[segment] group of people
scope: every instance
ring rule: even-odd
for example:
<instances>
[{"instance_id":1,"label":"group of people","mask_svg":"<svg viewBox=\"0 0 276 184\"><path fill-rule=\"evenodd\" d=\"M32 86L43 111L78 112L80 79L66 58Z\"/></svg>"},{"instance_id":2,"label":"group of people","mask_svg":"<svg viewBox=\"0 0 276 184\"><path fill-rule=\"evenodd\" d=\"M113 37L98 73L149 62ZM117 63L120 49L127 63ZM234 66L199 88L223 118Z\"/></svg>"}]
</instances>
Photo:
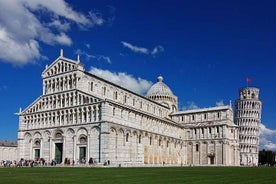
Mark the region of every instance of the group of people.
<instances>
[{"instance_id":1,"label":"group of people","mask_svg":"<svg viewBox=\"0 0 276 184\"><path fill-rule=\"evenodd\" d=\"M55 166L57 165L57 161L55 160L48 161L42 158L40 158L36 160L26 160L22 158L18 161L2 160L0 162L0 167L25 167L44 166ZM71 160L66 158L63 164L63 165L72 166L83 166L89 164L89 165L93 165L97 163L95 159L90 158L89 162L84 158L76 161L76 165L74 160ZM103 165L109 165L110 163L109 161L105 161L105 164Z\"/></svg>"},{"instance_id":2,"label":"group of people","mask_svg":"<svg viewBox=\"0 0 276 184\"><path fill-rule=\"evenodd\" d=\"M56 165L56 161L55 160L49 161L45 161L44 159L32 160L26 160L22 159L18 161L2 160L0 162L0 167L26 167L43 166L54 166Z\"/></svg>"},{"instance_id":3,"label":"group of people","mask_svg":"<svg viewBox=\"0 0 276 184\"><path fill-rule=\"evenodd\" d=\"M17 161L3 160L1 160L0 163L0 167L13 167L17 166Z\"/></svg>"}]
</instances>

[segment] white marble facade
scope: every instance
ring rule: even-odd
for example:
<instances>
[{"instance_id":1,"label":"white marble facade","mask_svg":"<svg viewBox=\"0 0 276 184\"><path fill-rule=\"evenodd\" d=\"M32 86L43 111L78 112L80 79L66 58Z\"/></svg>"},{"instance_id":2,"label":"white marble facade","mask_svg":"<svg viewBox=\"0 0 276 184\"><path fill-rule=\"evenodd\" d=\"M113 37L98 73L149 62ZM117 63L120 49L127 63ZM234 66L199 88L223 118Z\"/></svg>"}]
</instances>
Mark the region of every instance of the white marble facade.
<instances>
[{"instance_id":1,"label":"white marble facade","mask_svg":"<svg viewBox=\"0 0 276 184\"><path fill-rule=\"evenodd\" d=\"M42 74L43 82L43 94L19 114L18 149L18 158L31 159L43 158L50 161L54 159L59 163L64 163L65 159L70 160L70 164L85 162L92 158L94 162L100 164L107 163L113 166L148 166L175 165L179 166L198 165L214 165L235 166L240 165L239 129L233 120L233 113L231 105L186 111L178 111L178 99L164 82L163 78L159 75L157 83L153 85L145 96L140 95L87 72L79 60L75 61L64 57L62 51L60 55L51 65L46 67Z\"/></svg>"},{"instance_id":2,"label":"white marble facade","mask_svg":"<svg viewBox=\"0 0 276 184\"><path fill-rule=\"evenodd\" d=\"M6 141L0 141L0 167L3 166L3 161L8 161L6 160L13 161L17 161L17 144L16 142Z\"/></svg>"}]
</instances>

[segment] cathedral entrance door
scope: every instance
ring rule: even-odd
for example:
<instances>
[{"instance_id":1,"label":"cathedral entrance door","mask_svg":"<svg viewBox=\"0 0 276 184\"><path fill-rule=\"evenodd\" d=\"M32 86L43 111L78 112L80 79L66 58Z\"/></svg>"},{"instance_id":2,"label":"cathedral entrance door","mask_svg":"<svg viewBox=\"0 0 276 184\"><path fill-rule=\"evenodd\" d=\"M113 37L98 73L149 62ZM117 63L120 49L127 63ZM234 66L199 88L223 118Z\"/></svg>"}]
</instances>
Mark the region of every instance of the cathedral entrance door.
<instances>
[{"instance_id":1,"label":"cathedral entrance door","mask_svg":"<svg viewBox=\"0 0 276 184\"><path fill-rule=\"evenodd\" d=\"M34 150L35 152L35 160L38 160L40 157L40 149L36 149Z\"/></svg>"},{"instance_id":2,"label":"cathedral entrance door","mask_svg":"<svg viewBox=\"0 0 276 184\"><path fill-rule=\"evenodd\" d=\"M214 157L212 157L214 156L210 157L210 164L213 165L214 163Z\"/></svg>"},{"instance_id":3,"label":"cathedral entrance door","mask_svg":"<svg viewBox=\"0 0 276 184\"><path fill-rule=\"evenodd\" d=\"M82 163L86 162L86 147L80 147L79 150L79 159L80 163Z\"/></svg>"},{"instance_id":4,"label":"cathedral entrance door","mask_svg":"<svg viewBox=\"0 0 276 184\"><path fill-rule=\"evenodd\" d=\"M60 164L62 161L63 147L63 143L55 143L55 159L58 164Z\"/></svg>"}]
</instances>

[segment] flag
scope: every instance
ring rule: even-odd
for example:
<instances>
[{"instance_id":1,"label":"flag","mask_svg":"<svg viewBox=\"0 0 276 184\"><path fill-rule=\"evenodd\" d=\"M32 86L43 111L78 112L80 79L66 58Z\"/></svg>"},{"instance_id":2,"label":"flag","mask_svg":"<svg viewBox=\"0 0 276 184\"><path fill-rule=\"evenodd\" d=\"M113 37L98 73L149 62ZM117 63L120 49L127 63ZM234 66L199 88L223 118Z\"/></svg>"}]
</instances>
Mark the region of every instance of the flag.
<instances>
[{"instance_id":1,"label":"flag","mask_svg":"<svg viewBox=\"0 0 276 184\"><path fill-rule=\"evenodd\" d=\"M247 77L246 80L247 84L248 83L252 82L251 78Z\"/></svg>"}]
</instances>

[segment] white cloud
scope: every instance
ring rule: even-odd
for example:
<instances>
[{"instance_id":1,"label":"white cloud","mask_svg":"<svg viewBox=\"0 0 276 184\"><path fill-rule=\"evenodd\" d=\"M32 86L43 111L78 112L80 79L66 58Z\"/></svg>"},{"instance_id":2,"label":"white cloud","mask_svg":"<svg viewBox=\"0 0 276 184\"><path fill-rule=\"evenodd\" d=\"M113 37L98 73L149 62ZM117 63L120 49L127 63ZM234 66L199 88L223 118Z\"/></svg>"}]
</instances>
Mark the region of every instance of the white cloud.
<instances>
[{"instance_id":1,"label":"white cloud","mask_svg":"<svg viewBox=\"0 0 276 184\"><path fill-rule=\"evenodd\" d=\"M224 100L219 100L221 101L216 102L216 106L225 106L224 102L222 101Z\"/></svg>"},{"instance_id":2,"label":"white cloud","mask_svg":"<svg viewBox=\"0 0 276 184\"><path fill-rule=\"evenodd\" d=\"M91 45L87 43L87 44L84 45L89 49L90 49Z\"/></svg>"},{"instance_id":3,"label":"white cloud","mask_svg":"<svg viewBox=\"0 0 276 184\"><path fill-rule=\"evenodd\" d=\"M101 55L99 55L98 57L97 55L97 60L101 61L102 60L108 63L111 63L111 61L110 57Z\"/></svg>"},{"instance_id":4,"label":"white cloud","mask_svg":"<svg viewBox=\"0 0 276 184\"><path fill-rule=\"evenodd\" d=\"M186 106L182 107L182 110L186 110L199 109L199 108L196 104L196 103L192 101L188 101Z\"/></svg>"},{"instance_id":5,"label":"white cloud","mask_svg":"<svg viewBox=\"0 0 276 184\"><path fill-rule=\"evenodd\" d=\"M56 36L56 39L60 44L65 45L71 45L72 43L72 41L66 34L62 33L61 34Z\"/></svg>"},{"instance_id":6,"label":"white cloud","mask_svg":"<svg viewBox=\"0 0 276 184\"><path fill-rule=\"evenodd\" d=\"M25 42L18 42L14 40L10 34L6 32L6 30L0 28L0 59L4 59L4 62L11 63L15 65L23 65L29 63L34 63L34 59L36 59L40 58L39 46L38 42L32 39L24 41Z\"/></svg>"},{"instance_id":7,"label":"white cloud","mask_svg":"<svg viewBox=\"0 0 276 184\"><path fill-rule=\"evenodd\" d=\"M59 21L61 20L55 19L57 20L54 20L46 25L50 26L48 27L54 27L60 31L68 31L70 28L70 23L65 21L63 22Z\"/></svg>"},{"instance_id":8,"label":"white cloud","mask_svg":"<svg viewBox=\"0 0 276 184\"><path fill-rule=\"evenodd\" d=\"M26 6L30 8L34 11L40 10L49 11L53 13L58 16L63 17L76 23L85 26L90 26L96 24L96 25L98 24L92 21L99 21L95 18L97 17L92 17L96 20L92 20L83 14L79 12L74 11L70 5L68 4L63 0L56 1L56 0L39 1L37 0L21 0L23 6ZM100 18L99 18L97 19L102 19Z\"/></svg>"},{"instance_id":9,"label":"white cloud","mask_svg":"<svg viewBox=\"0 0 276 184\"><path fill-rule=\"evenodd\" d=\"M120 42L123 44L124 48L125 47L136 53L148 54L149 52L147 48L139 47L123 41Z\"/></svg>"},{"instance_id":10,"label":"white cloud","mask_svg":"<svg viewBox=\"0 0 276 184\"><path fill-rule=\"evenodd\" d=\"M262 150L263 149L276 151L276 130L272 130L268 128L263 124L261 124L260 127L261 128L260 131L260 150Z\"/></svg>"},{"instance_id":11,"label":"white cloud","mask_svg":"<svg viewBox=\"0 0 276 184\"><path fill-rule=\"evenodd\" d=\"M276 130L272 130L268 128L263 124L260 125L261 129L261 134L272 136L276 136Z\"/></svg>"},{"instance_id":12,"label":"white cloud","mask_svg":"<svg viewBox=\"0 0 276 184\"><path fill-rule=\"evenodd\" d=\"M150 54L154 56L159 53L164 51L164 48L160 45L157 46L152 49L154 50L150 51L148 48L140 47L136 46L130 43L123 41L121 41L122 45L127 48L136 53L146 54L146 55Z\"/></svg>"},{"instance_id":13,"label":"white cloud","mask_svg":"<svg viewBox=\"0 0 276 184\"><path fill-rule=\"evenodd\" d=\"M0 61L13 64L14 65L23 65L29 63L33 63L37 60L43 58L40 52L40 42L50 45L54 45L57 44L69 46L72 44L72 40L66 32L71 28L71 24L75 24L83 28L89 28L95 25L101 25L105 22L98 13L89 12L89 14L85 15L80 12L74 11L72 7L63 0L58 1L54 0L41 1L35 0L12 0L8 1L0 0Z\"/></svg>"},{"instance_id":14,"label":"white cloud","mask_svg":"<svg viewBox=\"0 0 276 184\"><path fill-rule=\"evenodd\" d=\"M87 61L89 61L91 59L95 59L99 61L103 61L109 63L110 65L111 61L110 57L102 55L93 55L86 52L82 50L78 49L75 51L75 54L77 54L81 56L81 55L84 56Z\"/></svg>"},{"instance_id":15,"label":"white cloud","mask_svg":"<svg viewBox=\"0 0 276 184\"><path fill-rule=\"evenodd\" d=\"M103 25L104 21L104 20L101 15L100 13L96 13L91 11L89 13L89 17L91 18L93 25L99 25L97 26Z\"/></svg>"},{"instance_id":16,"label":"white cloud","mask_svg":"<svg viewBox=\"0 0 276 184\"><path fill-rule=\"evenodd\" d=\"M82 50L78 49L75 51L75 54L82 56L83 56L87 59L85 60L90 60L92 58L96 58L96 56L89 54L86 52Z\"/></svg>"},{"instance_id":17,"label":"white cloud","mask_svg":"<svg viewBox=\"0 0 276 184\"><path fill-rule=\"evenodd\" d=\"M152 85L152 82L146 80L141 78L135 78L131 75L124 72L121 72L117 73L106 70L98 69L100 68L93 68L95 67L91 68L90 73L105 79L118 85L133 91L137 93L142 95L146 94L146 93Z\"/></svg>"},{"instance_id":18,"label":"white cloud","mask_svg":"<svg viewBox=\"0 0 276 184\"><path fill-rule=\"evenodd\" d=\"M152 51L151 54L154 55L158 54L159 53L164 51L164 48L161 46L160 45L156 46Z\"/></svg>"}]
</instances>

